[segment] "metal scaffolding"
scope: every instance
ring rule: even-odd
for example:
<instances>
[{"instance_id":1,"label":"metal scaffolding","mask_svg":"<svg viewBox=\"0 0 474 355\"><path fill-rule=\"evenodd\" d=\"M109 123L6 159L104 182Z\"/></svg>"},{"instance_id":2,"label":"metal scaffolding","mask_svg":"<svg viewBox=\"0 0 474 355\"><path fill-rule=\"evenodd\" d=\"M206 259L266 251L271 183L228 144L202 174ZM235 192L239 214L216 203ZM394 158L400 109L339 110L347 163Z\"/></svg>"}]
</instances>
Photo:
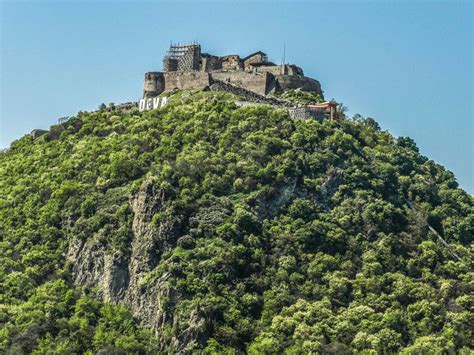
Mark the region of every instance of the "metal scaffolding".
<instances>
[{"instance_id":1,"label":"metal scaffolding","mask_svg":"<svg viewBox=\"0 0 474 355\"><path fill-rule=\"evenodd\" d=\"M201 47L198 43L194 42L193 43L181 45L180 43L175 44L171 43L170 47L165 56L163 62L163 68L165 72L172 71L185 71L198 70L200 66Z\"/></svg>"}]
</instances>

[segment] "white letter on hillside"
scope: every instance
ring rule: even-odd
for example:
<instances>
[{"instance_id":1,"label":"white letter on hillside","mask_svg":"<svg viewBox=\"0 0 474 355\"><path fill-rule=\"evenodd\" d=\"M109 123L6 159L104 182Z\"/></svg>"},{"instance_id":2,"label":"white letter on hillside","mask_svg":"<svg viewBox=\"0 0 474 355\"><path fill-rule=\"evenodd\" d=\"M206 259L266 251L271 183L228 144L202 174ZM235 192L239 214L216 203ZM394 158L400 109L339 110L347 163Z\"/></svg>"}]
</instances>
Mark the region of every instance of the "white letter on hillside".
<instances>
[{"instance_id":1,"label":"white letter on hillside","mask_svg":"<svg viewBox=\"0 0 474 355\"><path fill-rule=\"evenodd\" d=\"M144 99L140 99L139 102L139 111L141 111L145 110L146 106L146 100Z\"/></svg>"},{"instance_id":2,"label":"white letter on hillside","mask_svg":"<svg viewBox=\"0 0 474 355\"><path fill-rule=\"evenodd\" d=\"M163 97L161 103L161 107L165 106L167 104L168 98L169 97Z\"/></svg>"},{"instance_id":3,"label":"white letter on hillside","mask_svg":"<svg viewBox=\"0 0 474 355\"><path fill-rule=\"evenodd\" d=\"M147 103L146 107L147 105L147 110L149 110L153 108L153 99L149 98L148 100L147 98Z\"/></svg>"},{"instance_id":4,"label":"white letter on hillside","mask_svg":"<svg viewBox=\"0 0 474 355\"><path fill-rule=\"evenodd\" d=\"M161 98L157 97L153 99L153 109L155 109L159 107L160 107L160 99Z\"/></svg>"}]
</instances>

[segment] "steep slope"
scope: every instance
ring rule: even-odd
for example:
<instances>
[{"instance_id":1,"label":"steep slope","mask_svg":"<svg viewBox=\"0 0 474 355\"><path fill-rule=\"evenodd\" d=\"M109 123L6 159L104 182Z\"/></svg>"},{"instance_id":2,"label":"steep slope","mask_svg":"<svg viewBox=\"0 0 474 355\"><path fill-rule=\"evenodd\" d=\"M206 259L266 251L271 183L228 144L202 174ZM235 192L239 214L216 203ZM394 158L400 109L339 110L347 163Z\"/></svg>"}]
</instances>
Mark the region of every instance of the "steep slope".
<instances>
[{"instance_id":1,"label":"steep slope","mask_svg":"<svg viewBox=\"0 0 474 355\"><path fill-rule=\"evenodd\" d=\"M0 155L1 314L0 345L3 350L12 353L30 352L107 353L124 351L141 353L198 351L268 353L348 352L372 349L378 352L449 351L474 348L472 328L474 317L472 238L474 229L473 198L457 187L454 175L421 155L411 138L394 138L370 119L315 122L289 119L287 111L266 106L236 107L233 95L184 91L163 109L146 112L105 112L81 113L35 140L26 135Z\"/></svg>"}]
</instances>

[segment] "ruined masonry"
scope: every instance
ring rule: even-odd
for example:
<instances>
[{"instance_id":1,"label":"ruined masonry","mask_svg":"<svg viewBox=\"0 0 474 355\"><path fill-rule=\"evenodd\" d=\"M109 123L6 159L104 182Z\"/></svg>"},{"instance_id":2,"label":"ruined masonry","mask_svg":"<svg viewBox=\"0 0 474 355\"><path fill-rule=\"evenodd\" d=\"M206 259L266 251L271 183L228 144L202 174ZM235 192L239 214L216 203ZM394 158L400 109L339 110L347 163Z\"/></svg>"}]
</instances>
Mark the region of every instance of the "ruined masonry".
<instances>
[{"instance_id":1,"label":"ruined masonry","mask_svg":"<svg viewBox=\"0 0 474 355\"><path fill-rule=\"evenodd\" d=\"M150 98L155 97L163 92L171 91L175 89L195 89L207 87L217 81L221 81L241 87L261 95L268 95L274 93L280 93L286 90L299 88L322 95L320 83L316 80L305 76L302 69L295 65L284 64L278 65L268 61L267 55L260 51L251 54L243 58L238 55L217 56L201 52L201 46L196 43L186 45L176 45L172 44L163 60L163 72L149 72L145 74L144 98Z\"/></svg>"},{"instance_id":2,"label":"ruined masonry","mask_svg":"<svg viewBox=\"0 0 474 355\"><path fill-rule=\"evenodd\" d=\"M238 54L217 56L201 52L201 46L197 43L181 45L172 43L163 60L163 72L149 72L145 74L144 90L142 103L143 109L155 108L159 105L153 105L151 100L164 92L171 92L175 90L198 89L210 88L212 90L228 91L237 94L255 102L264 102L277 106L288 106L291 117L323 119L326 115L332 119L337 118L336 103L326 102L321 104L296 107L288 102L272 97L273 94L278 94L290 89L300 89L318 94L323 97L320 83L317 80L304 76L303 69L295 65L285 64L278 65L269 61L267 55L261 50L242 58Z\"/></svg>"},{"instance_id":3,"label":"ruined masonry","mask_svg":"<svg viewBox=\"0 0 474 355\"><path fill-rule=\"evenodd\" d=\"M201 46L197 43L182 45L172 43L163 60L163 72L149 72L145 74L143 98L137 102L129 102L116 105L112 104L103 109L107 111L122 110L131 110L137 108L141 111L155 109L165 106L168 102L169 97L160 94L176 90L197 89L209 88L210 90L230 92L246 101L236 102L240 106L256 105L260 103L269 104L275 107L286 107L291 118L337 119L337 104L333 102L327 102L311 105L301 105L273 96L287 90L300 89L318 94L323 97L320 84L317 80L304 76L303 69L295 65L285 64L278 65L269 61L267 55L261 50L242 58L238 55L217 56L201 52ZM35 129L29 134L34 141L49 131ZM65 124L70 119L67 117L58 119L58 124Z\"/></svg>"}]
</instances>

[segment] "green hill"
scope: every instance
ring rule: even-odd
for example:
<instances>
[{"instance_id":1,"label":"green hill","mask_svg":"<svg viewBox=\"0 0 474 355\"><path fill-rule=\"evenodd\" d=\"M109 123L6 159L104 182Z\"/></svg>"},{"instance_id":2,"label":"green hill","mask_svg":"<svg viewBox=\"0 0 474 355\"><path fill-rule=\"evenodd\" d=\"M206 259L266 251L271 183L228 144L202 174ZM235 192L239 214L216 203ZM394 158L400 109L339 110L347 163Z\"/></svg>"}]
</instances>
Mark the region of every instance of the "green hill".
<instances>
[{"instance_id":1,"label":"green hill","mask_svg":"<svg viewBox=\"0 0 474 355\"><path fill-rule=\"evenodd\" d=\"M468 352L474 348L473 198L458 187L453 174L420 154L411 138L394 138L372 119L324 121L289 119L287 111L266 106L237 107L231 95L201 92L183 92L163 109L146 112L101 111L81 113L36 139L26 135L0 154L0 352L48 354L95 353L103 354L192 352L269 354L286 352L291 354L368 352L389 353Z\"/></svg>"}]
</instances>

